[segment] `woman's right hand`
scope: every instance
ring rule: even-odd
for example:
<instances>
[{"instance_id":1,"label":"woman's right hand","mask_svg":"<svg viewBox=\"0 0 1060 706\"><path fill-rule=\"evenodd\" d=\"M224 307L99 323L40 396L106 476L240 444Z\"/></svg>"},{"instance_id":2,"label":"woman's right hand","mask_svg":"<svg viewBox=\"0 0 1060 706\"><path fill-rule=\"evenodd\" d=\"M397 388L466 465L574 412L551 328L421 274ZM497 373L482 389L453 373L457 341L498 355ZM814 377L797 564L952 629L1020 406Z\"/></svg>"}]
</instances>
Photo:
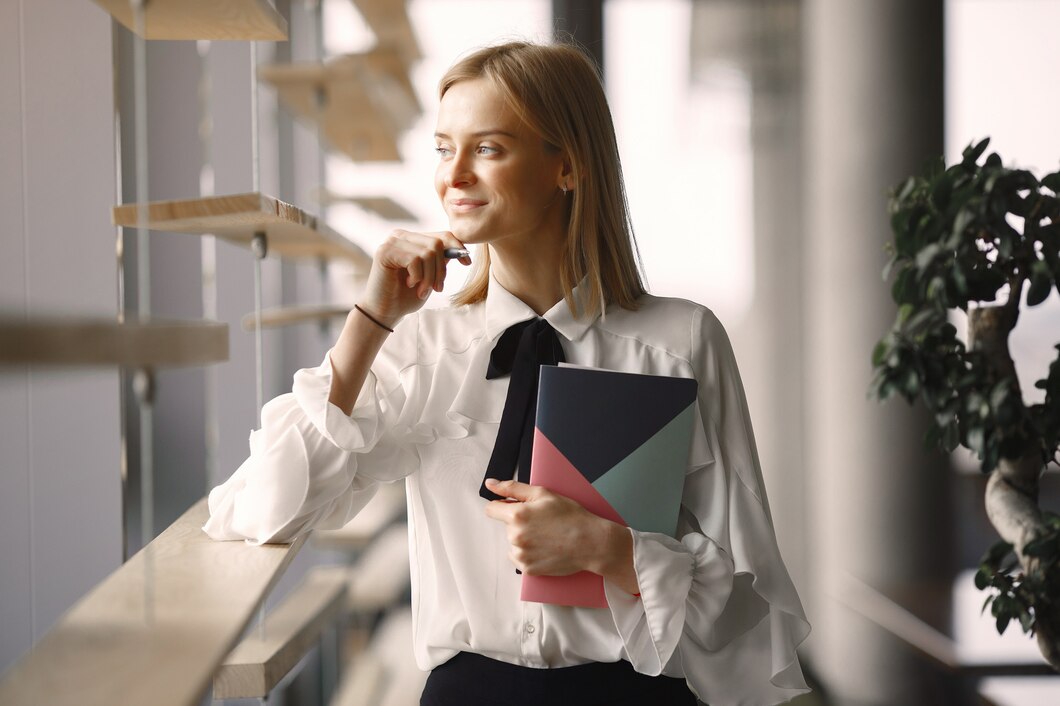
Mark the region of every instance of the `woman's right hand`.
<instances>
[{"instance_id":1,"label":"woman's right hand","mask_svg":"<svg viewBox=\"0 0 1060 706\"><path fill-rule=\"evenodd\" d=\"M443 253L446 248L466 248L451 232L421 233L395 229L376 251L366 287L360 305L391 328L404 316L421 309L431 290L442 292L448 262ZM470 257L460 257L459 262L466 266L471 264Z\"/></svg>"}]
</instances>

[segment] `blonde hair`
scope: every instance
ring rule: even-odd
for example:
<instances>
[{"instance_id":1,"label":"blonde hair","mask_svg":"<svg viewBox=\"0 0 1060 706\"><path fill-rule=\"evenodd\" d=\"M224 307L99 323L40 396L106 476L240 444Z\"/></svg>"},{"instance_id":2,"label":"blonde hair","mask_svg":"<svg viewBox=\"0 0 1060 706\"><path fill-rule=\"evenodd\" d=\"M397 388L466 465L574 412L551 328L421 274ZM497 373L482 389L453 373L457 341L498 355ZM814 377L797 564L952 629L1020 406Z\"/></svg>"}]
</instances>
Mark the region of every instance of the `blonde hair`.
<instances>
[{"instance_id":1,"label":"blonde hair","mask_svg":"<svg viewBox=\"0 0 1060 706\"><path fill-rule=\"evenodd\" d=\"M457 82L487 77L501 92L517 115L549 145L563 151L570 162L574 187L569 208L565 255L560 267L560 280L565 299L574 316L602 314L608 303L636 310L638 297L646 291L638 266L639 256L629 216L613 122L596 66L582 51L568 44L542 45L519 41L479 49L451 66L439 83L439 100ZM486 299L490 267L488 249L483 247L464 288L452 298L454 304L470 304ZM573 289L585 276L587 292L579 291L581 302L574 302Z\"/></svg>"}]
</instances>

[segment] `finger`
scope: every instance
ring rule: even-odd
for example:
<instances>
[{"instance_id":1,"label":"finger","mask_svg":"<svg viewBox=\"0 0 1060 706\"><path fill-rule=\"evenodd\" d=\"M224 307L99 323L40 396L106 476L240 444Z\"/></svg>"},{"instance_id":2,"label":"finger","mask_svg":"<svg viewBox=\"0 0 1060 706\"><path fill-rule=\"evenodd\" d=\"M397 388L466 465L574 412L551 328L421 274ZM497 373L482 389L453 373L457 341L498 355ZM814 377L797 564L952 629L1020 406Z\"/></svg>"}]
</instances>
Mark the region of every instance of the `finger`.
<instances>
[{"instance_id":1,"label":"finger","mask_svg":"<svg viewBox=\"0 0 1060 706\"><path fill-rule=\"evenodd\" d=\"M467 246L461 241L450 231L440 231L427 234L439 238L443 244L444 248L454 248L468 250ZM458 258L457 261L466 266L472 265L472 261L470 255Z\"/></svg>"},{"instance_id":2,"label":"finger","mask_svg":"<svg viewBox=\"0 0 1060 706\"><path fill-rule=\"evenodd\" d=\"M439 258L433 252L429 251L420 255L419 260L421 264L422 274L422 280L417 289L417 295L424 300L435 286L437 275L437 271L440 267L444 270L444 265L440 266L438 262Z\"/></svg>"},{"instance_id":3,"label":"finger","mask_svg":"<svg viewBox=\"0 0 1060 706\"><path fill-rule=\"evenodd\" d=\"M411 257L405 267L407 273L406 278L406 284L411 289L416 287L423 279L423 264L421 259L417 257Z\"/></svg>"},{"instance_id":4,"label":"finger","mask_svg":"<svg viewBox=\"0 0 1060 706\"><path fill-rule=\"evenodd\" d=\"M499 495L521 501L526 501L531 499L536 496L537 492L535 486L512 480L499 481L490 477L486 482L488 489Z\"/></svg>"},{"instance_id":5,"label":"finger","mask_svg":"<svg viewBox=\"0 0 1060 706\"><path fill-rule=\"evenodd\" d=\"M509 524L512 520L512 503L505 501L491 501L486 504L485 511L486 515L492 519L500 521Z\"/></svg>"},{"instance_id":6,"label":"finger","mask_svg":"<svg viewBox=\"0 0 1060 706\"><path fill-rule=\"evenodd\" d=\"M414 246L415 255L423 260L423 279L416 293L423 299L430 290L443 291L447 260L443 257L446 244L437 234L429 234L406 232L402 235L406 242Z\"/></svg>"}]
</instances>

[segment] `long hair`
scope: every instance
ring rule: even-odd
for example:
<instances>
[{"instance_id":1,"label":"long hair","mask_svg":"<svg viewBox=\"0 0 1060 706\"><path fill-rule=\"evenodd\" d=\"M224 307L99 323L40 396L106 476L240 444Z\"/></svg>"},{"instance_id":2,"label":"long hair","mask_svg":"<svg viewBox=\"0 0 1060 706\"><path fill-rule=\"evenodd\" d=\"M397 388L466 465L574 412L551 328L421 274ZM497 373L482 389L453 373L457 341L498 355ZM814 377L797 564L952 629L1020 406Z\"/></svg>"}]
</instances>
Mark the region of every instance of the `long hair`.
<instances>
[{"instance_id":1,"label":"long hair","mask_svg":"<svg viewBox=\"0 0 1060 706\"><path fill-rule=\"evenodd\" d=\"M638 297L646 291L638 267L639 255L630 221L613 122L596 66L581 50L566 44L542 45L519 41L479 49L451 66L439 83L439 100L457 82L485 78L492 81L518 116L549 145L563 151L570 161L574 188L569 209L565 254L560 267L560 280L566 302L575 316L601 314L609 304L636 310ZM466 286L451 299L456 304L472 304L486 298L490 264L487 246L476 260ZM585 277L587 286L579 289L579 302L574 302L573 289Z\"/></svg>"}]
</instances>

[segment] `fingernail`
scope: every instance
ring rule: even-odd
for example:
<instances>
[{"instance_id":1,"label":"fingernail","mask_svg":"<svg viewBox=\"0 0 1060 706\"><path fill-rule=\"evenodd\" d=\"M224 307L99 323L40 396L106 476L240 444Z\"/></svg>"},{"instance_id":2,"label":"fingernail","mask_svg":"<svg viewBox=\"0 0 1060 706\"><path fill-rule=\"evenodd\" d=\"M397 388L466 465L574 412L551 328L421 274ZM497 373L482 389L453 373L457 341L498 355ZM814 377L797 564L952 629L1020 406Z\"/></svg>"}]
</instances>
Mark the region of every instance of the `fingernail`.
<instances>
[{"instance_id":1,"label":"fingernail","mask_svg":"<svg viewBox=\"0 0 1060 706\"><path fill-rule=\"evenodd\" d=\"M493 478L486 478L485 482L487 486L492 486L497 485L499 481L497 479Z\"/></svg>"}]
</instances>

